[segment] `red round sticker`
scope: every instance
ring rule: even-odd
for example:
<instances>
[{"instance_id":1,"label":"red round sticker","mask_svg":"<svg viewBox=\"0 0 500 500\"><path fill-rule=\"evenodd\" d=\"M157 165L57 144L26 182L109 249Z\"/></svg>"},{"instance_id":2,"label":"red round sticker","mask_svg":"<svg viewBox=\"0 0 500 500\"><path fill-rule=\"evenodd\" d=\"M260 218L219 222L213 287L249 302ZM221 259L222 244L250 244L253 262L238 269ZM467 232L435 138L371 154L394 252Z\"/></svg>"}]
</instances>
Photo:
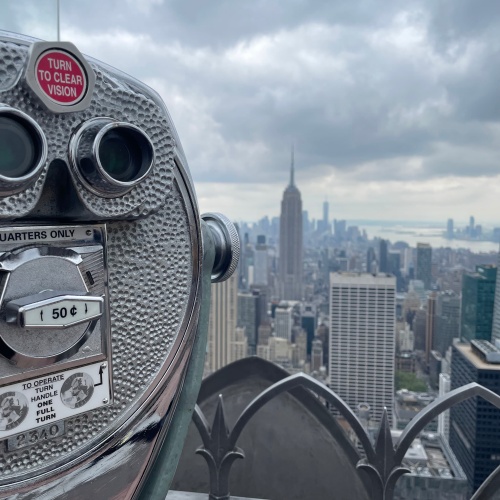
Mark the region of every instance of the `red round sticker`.
<instances>
[{"instance_id":1,"label":"red round sticker","mask_svg":"<svg viewBox=\"0 0 500 500\"><path fill-rule=\"evenodd\" d=\"M38 59L35 66L35 73L38 84L47 97L57 104L66 105L71 105L80 101L85 95L87 87L87 83L85 73L82 66L78 60L69 53L64 51L54 49L44 52Z\"/></svg>"}]
</instances>

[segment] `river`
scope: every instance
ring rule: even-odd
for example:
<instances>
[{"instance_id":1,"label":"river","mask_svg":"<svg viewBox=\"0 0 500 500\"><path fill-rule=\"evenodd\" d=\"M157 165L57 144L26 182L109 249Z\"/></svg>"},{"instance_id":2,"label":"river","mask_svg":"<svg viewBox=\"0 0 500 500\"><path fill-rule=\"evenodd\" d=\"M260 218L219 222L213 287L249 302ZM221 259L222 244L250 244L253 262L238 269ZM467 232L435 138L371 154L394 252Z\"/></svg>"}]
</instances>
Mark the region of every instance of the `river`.
<instances>
[{"instance_id":1,"label":"river","mask_svg":"<svg viewBox=\"0 0 500 500\"><path fill-rule=\"evenodd\" d=\"M499 243L487 241L475 241L454 239L450 240L443 237L444 228L424 226L388 225L379 225L359 222L359 228L366 230L367 234L370 239L377 237L389 240L392 244L398 241L403 241L407 243L412 247L416 247L417 243L429 243L433 248L446 247L457 249L462 248L469 249L475 253L499 252Z\"/></svg>"}]
</instances>

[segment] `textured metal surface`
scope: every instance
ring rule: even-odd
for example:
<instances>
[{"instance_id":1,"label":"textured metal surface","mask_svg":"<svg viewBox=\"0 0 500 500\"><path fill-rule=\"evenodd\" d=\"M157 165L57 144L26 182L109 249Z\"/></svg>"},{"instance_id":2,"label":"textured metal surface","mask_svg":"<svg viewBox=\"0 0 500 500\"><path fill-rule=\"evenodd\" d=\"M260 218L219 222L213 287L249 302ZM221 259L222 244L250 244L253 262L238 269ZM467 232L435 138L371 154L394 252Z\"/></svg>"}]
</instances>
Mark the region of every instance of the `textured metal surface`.
<instances>
[{"instance_id":1,"label":"textured metal surface","mask_svg":"<svg viewBox=\"0 0 500 500\"><path fill-rule=\"evenodd\" d=\"M114 198L103 198L89 192L73 174L72 179L79 196L85 207L93 214L103 219L107 219L126 216L138 217L148 215L161 207L173 185L174 148L175 142L172 135L170 119L163 108L152 98L123 83L108 67L104 69L91 60L91 65L96 75L94 98L88 108L83 111L66 114L54 114L49 112L34 98L31 90L22 79L15 85L21 76L28 53L28 46L9 42L2 42L0 33L0 103L6 104L26 113L40 125L44 131L48 147L47 159L39 177L32 186L20 193L0 199L0 219L26 216L35 206L40 196L50 163L57 158L69 165L68 155L70 138L82 122L92 118L109 116L119 121L130 122L140 127L152 141L157 157L153 174L122 197Z\"/></svg>"},{"instance_id":2,"label":"textured metal surface","mask_svg":"<svg viewBox=\"0 0 500 500\"><path fill-rule=\"evenodd\" d=\"M203 265L200 294L201 306L196 335L182 391L179 398L176 411L169 428L167 437L161 446L154 464L151 468L147 479L142 486L140 493L136 500L164 500L165 493L169 488L175 473L197 400L205 363L210 309L211 277L215 254L215 244L211 237L209 227L202 223Z\"/></svg>"},{"instance_id":3,"label":"textured metal surface","mask_svg":"<svg viewBox=\"0 0 500 500\"><path fill-rule=\"evenodd\" d=\"M39 467L47 467L61 461L61 455L87 448L102 439L101 433L108 432L134 410L137 404L161 369L169 354L186 311L192 277L190 264L191 246L188 230L189 225L179 191L174 190L164 210L147 219L131 222L108 223L108 256L113 359L114 373L114 405L67 421L68 431L65 436L49 444L36 445L27 450L0 454L0 469L2 473L2 482L11 481L11 476L19 477L24 472L33 472L33 462Z\"/></svg>"},{"instance_id":4,"label":"textured metal surface","mask_svg":"<svg viewBox=\"0 0 500 500\"><path fill-rule=\"evenodd\" d=\"M232 497L229 492L229 478L232 464L236 458L244 458L244 453L236 444L240 435L254 415L266 404L283 392L290 391L300 386L309 389L338 410L350 425L364 450L366 457L359 460L357 467L367 473L371 479L373 487L371 493L371 499L390 500L394 497L395 484L400 476L411 471L402 465L403 458L416 437L435 416L466 399L478 396L483 398L500 409L500 397L491 391L475 383L458 388L437 399L417 415L405 429L394 447L386 411L384 410L374 447L371 443L367 433L356 416L344 401L327 387L305 374L295 374L277 382L260 394L249 403L230 430L226 420L222 396L220 396L213 424L209 425L201 409L197 405L193 419L203 441L203 446L196 451L206 459L210 475L209 500L228 500ZM493 472L473 498L476 500L489 498L499 483L497 476L500 468ZM336 491L331 498L336 498Z\"/></svg>"}]
</instances>

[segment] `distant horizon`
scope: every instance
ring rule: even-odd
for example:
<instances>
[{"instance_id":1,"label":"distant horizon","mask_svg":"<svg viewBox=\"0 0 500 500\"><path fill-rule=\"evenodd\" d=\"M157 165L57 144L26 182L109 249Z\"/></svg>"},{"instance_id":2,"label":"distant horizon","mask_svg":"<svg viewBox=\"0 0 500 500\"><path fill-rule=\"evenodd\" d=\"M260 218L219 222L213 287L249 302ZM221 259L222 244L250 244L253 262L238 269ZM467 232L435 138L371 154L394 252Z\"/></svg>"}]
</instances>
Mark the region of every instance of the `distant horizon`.
<instances>
[{"instance_id":1,"label":"distant horizon","mask_svg":"<svg viewBox=\"0 0 500 500\"><path fill-rule=\"evenodd\" d=\"M395 226L399 226L403 225L417 227L440 228L446 229L447 223L447 219L444 222L435 220L407 220L385 219L351 219L346 217L330 218L330 222L337 220L344 220L349 224L357 225L361 224L368 225ZM475 226L480 225L483 227L491 228L500 227L500 222L495 222L487 221L483 223L481 220L475 220ZM464 227L468 226L469 221L462 221L453 219L455 228L464 226ZM257 220L251 220L239 219L239 222L243 222L249 224L256 224L266 215ZM322 220L322 217L310 217L310 220ZM280 216L278 215L268 216L269 220Z\"/></svg>"}]
</instances>

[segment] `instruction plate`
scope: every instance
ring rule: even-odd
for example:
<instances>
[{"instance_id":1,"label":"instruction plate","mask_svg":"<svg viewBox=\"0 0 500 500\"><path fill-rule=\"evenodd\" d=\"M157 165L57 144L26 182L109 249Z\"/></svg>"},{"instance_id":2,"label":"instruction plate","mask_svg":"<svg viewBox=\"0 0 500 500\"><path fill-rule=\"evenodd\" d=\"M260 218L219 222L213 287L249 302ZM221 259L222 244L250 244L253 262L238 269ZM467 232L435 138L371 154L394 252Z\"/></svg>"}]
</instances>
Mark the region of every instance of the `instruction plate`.
<instances>
[{"instance_id":1,"label":"instruction plate","mask_svg":"<svg viewBox=\"0 0 500 500\"><path fill-rule=\"evenodd\" d=\"M99 362L33 379L27 380L0 388L0 440L32 429L43 427L61 420L105 406L111 401L111 396L109 376L109 367L107 363Z\"/></svg>"}]
</instances>

